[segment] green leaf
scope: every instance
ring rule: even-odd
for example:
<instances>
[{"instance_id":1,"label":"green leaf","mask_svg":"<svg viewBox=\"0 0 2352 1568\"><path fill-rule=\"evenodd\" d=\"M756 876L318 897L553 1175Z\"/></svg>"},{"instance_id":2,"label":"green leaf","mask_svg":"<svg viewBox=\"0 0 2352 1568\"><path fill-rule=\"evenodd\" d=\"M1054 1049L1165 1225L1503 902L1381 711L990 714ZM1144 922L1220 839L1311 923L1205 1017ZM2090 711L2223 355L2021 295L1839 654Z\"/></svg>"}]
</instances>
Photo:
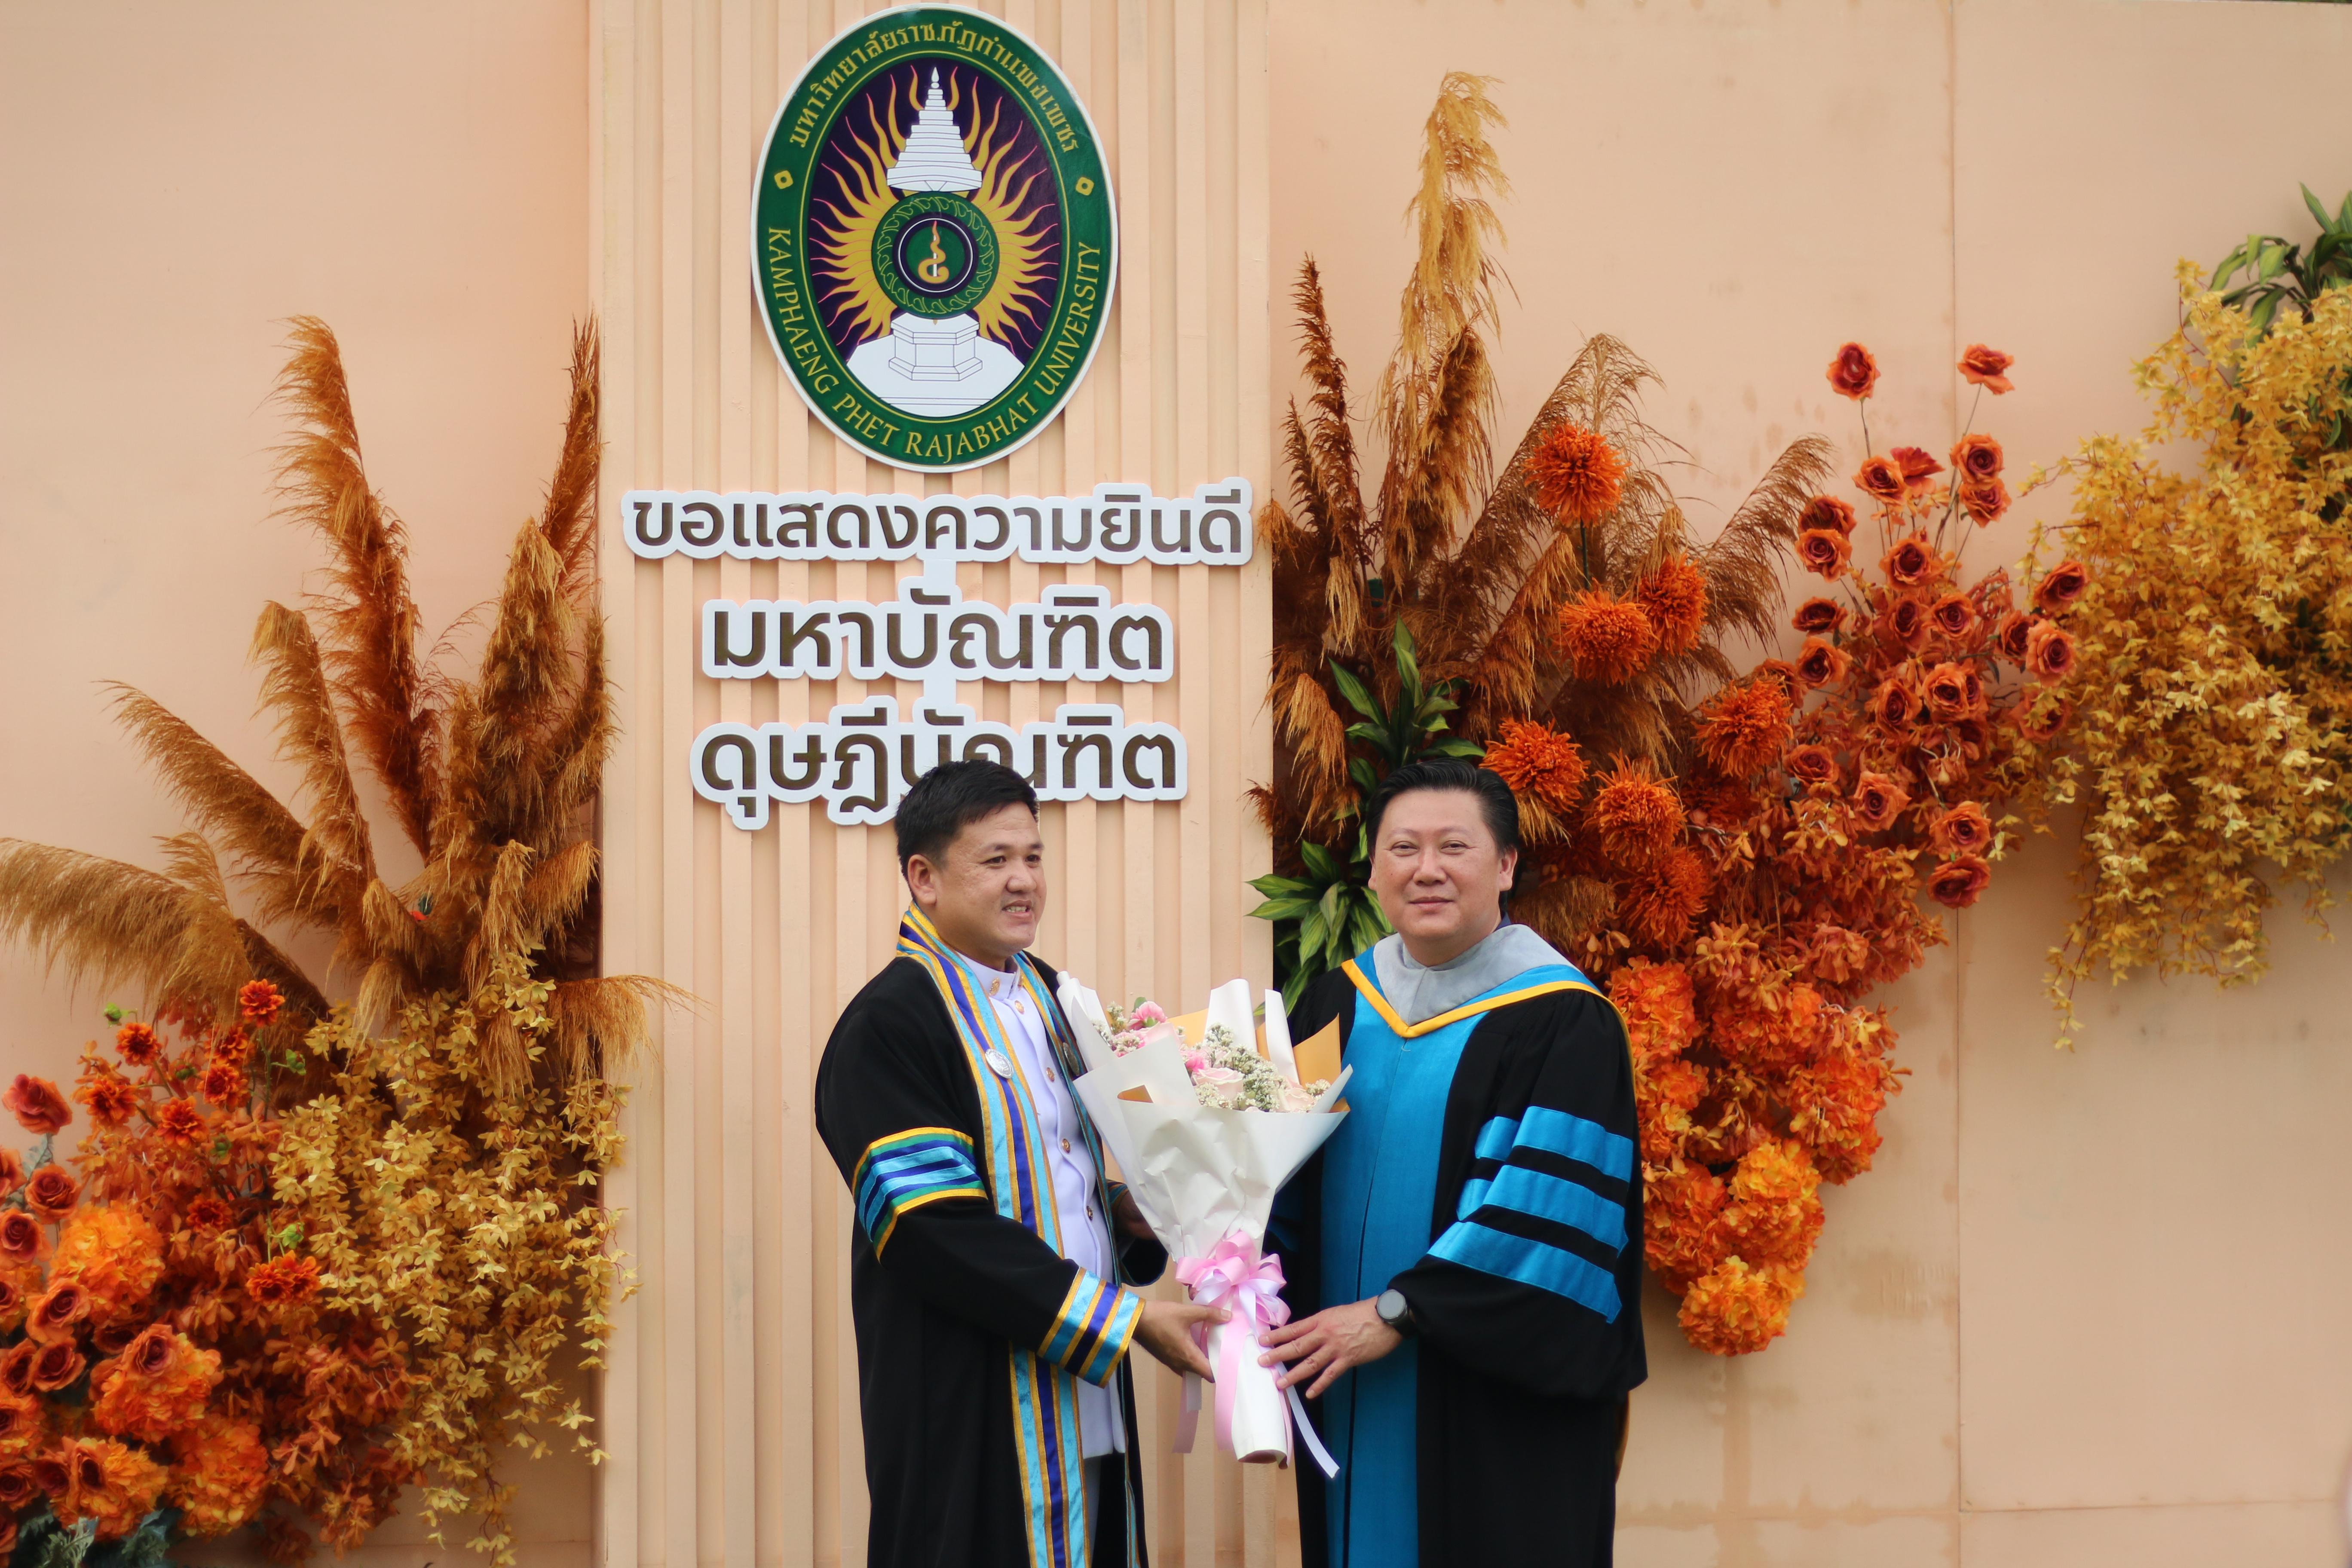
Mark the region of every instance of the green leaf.
<instances>
[{"instance_id":1,"label":"green leaf","mask_svg":"<svg viewBox=\"0 0 2352 1568\"><path fill-rule=\"evenodd\" d=\"M2253 333L2258 337L2268 331L2283 297L2282 293L2273 290L2254 307L2251 318Z\"/></svg>"},{"instance_id":2,"label":"green leaf","mask_svg":"<svg viewBox=\"0 0 2352 1568\"><path fill-rule=\"evenodd\" d=\"M1321 906L1318 904L1310 908L1300 921L1298 936L1301 963L1316 960L1324 945L1327 920Z\"/></svg>"},{"instance_id":3,"label":"green leaf","mask_svg":"<svg viewBox=\"0 0 2352 1568\"><path fill-rule=\"evenodd\" d=\"M1367 719L1377 721L1382 720L1385 716L1362 681L1344 667L1335 663L1330 668L1330 673L1343 698L1358 711Z\"/></svg>"},{"instance_id":4,"label":"green leaf","mask_svg":"<svg viewBox=\"0 0 2352 1568\"><path fill-rule=\"evenodd\" d=\"M1314 885L1303 879L1288 878L1276 874L1268 874L1248 881L1247 886L1270 899L1289 896L1300 896L1311 894Z\"/></svg>"},{"instance_id":5,"label":"green leaf","mask_svg":"<svg viewBox=\"0 0 2352 1568\"><path fill-rule=\"evenodd\" d=\"M1318 886L1345 879L1345 870L1339 859L1325 847L1303 839L1298 846L1302 858Z\"/></svg>"},{"instance_id":6,"label":"green leaf","mask_svg":"<svg viewBox=\"0 0 2352 1568\"><path fill-rule=\"evenodd\" d=\"M1401 617L1395 625L1392 642L1400 674L1408 684L1415 688L1420 687L1421 678L1413 638L1405 622Z\"/></svg>"},{"instance_id":7,"label":"green leaf","mask_svg":"<svg viewBox=\"0 0 2352 1568\"><path fill-rule=\"evenodd\" d=\"M2332 216L2306 184L2300 187L2305 203L2323 231L2332 228Z\"/></svg>"},{"instance_id":8,"label":"green leaf","mask_svg":"<svg viewBox=\"0 0 2352 1568\"><path fill-rule=\"evenodd\" d=\"M1377 787L1378 780L1370 762L1361 758L1351 758L1349 763L1349 776L1360 790L1368 795Z\"/></svg>"},{"instance_id":9,"label":"green leaf","mask_svg":"<svg viewBox=\"0 0 2352 1568\"><path fill-rule=\"evenodd\" d=\"M1452 737L1438 741L1428 748L1432 754L1474 760L1483 760L1485 753L1484 746L1465 737Z\"/></svg>"},{"instance_id":10,"label":"green leaf","mask_svg":"<svg viewBox=\"0 0 2352 1568\"><path fill-rule=\"evenodd\" d=\"M1316 905L1316 900L1310 896L1267 900L1250 912L1250 917L1276 921L1297 921Z\"/></svg>"}]
</instances>

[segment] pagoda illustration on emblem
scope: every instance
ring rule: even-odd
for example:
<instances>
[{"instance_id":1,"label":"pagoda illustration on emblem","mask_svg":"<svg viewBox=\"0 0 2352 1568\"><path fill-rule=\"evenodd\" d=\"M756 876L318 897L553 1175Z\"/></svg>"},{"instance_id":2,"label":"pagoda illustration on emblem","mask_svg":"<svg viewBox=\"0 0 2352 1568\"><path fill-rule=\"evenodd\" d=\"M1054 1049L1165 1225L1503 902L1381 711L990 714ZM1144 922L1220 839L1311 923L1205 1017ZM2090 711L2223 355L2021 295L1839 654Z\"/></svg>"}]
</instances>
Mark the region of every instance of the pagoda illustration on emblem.
<instances>
[{"instance_id":1,"label":"pagoda illustration on emblem","mask_svg":"<svg viewBox=\"0 0 2352 1568\"><path fill-rule=\"evenodd\" d=\"M865 112L874 141L850 131L833 166L837 200L815 204L811 212L814 269L850 374L878 402L910 414L932 418L965 414L993 400L1019 379L1050 307L1059 257L1055 205L1020 144L1024 118L1000 105L982 121L979 91L933 68L925 85L919 73L880 86ZM974 124L969 133L957 124L959 107ZM914 110L912 128L900 132L907 110Z\"/></svg>"}]
</instances>

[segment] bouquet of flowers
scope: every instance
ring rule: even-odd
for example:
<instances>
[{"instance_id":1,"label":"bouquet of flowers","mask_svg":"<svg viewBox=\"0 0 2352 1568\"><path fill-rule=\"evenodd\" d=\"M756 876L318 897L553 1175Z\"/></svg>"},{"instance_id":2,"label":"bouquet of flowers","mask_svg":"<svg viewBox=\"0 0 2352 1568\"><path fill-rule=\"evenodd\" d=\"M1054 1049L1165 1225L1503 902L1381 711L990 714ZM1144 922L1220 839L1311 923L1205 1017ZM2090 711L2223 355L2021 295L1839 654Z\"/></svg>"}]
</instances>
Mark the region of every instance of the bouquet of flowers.
<instances>
[{"instance_id":1,"label":"bouquet of flowers","mask_svg":"<svg viewBox=\"0 0 2352 1568\"><path fill-rule=\"evenodd\" d=\"M1278 1388L1278 1373L1256 1361L1257 1338L1288 1318L1279 1258L1262 1250L1275 1194L1337 1129L1345 1113L1338 1100L1348 1075L1303 1077L1298 1059L1337 1058L1336 1029L1295 1051L1278 992L1265 992L1261 1032L1248 984L1236 980L1213 993L1203 1012L1173 1020L1150 1001L1107 1008L1091 990L1065 974L1059 994L1088 1069L1075 1086L1145 1218L1176 1261L1177 1276L1199 1303L1225 1306L1232 1317L1208 1330L1203 1348L1215 1373L1215 1420L1220 1443L1246 1463L1290 1463L1293 1417L1327 1475L1337 1469L1307 1423L1296 1392ZM1200 1401L1199 1380L1188 1377L1177 1451L1189 1451Z\"/></svg>"}]
</instances>

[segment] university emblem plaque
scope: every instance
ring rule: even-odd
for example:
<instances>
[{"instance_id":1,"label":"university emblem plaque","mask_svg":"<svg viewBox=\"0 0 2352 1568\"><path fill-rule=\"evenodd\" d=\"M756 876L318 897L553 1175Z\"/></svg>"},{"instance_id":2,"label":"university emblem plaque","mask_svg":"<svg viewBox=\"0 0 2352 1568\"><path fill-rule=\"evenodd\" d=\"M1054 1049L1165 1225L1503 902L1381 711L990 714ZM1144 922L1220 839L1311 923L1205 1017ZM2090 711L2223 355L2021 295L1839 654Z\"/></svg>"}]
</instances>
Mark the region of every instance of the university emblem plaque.
<instances>
[{"instance_id":1,"label":"university emblem plaque","mask_svg":"<svg viewBox=\"0 0 2352 1568\"><path fill-rule=\"evenodd\" d=\"M754 254L763 312L775 350L811 408L845 439L895 467L944 471L970 468L1003 457L1040 433L1084 375L1100 341L1117 269L1116 212L1100 147L1083 106L1049 58L1023 35L981 12L924 5L876 15L840 36L808 65L784 99L769 131L755 200Z\"/></svg>"}]
</instances>

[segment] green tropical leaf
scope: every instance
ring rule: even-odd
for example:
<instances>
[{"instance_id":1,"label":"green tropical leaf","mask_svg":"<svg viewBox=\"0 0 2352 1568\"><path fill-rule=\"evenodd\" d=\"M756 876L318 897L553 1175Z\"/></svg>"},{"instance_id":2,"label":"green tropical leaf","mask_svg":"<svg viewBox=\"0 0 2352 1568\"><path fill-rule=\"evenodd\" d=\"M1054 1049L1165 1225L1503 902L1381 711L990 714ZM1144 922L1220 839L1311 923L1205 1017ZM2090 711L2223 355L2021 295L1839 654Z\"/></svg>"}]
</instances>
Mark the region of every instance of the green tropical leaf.
<instances>
[{"instance_id":1,"label":"green tropical leaf","mask_svg":"<svg viewBox=\"0 0 2352 1568\"><path fill-rule=\"evenodd\" d=\"M1314 879L1314 886L1318 887L1345 879L1345 870L1339 859L1325 847L1303 839L1298 846L1301 857Z\"/></svg>"},{"instance_id":2,"label":"green tropical leaf","mask_svg":"<svg viewBox=\"0 0 2352 1568\"><path fill-rule=\"evenodd\" d=\"M1358 711L1370 720L1376 721L1383 720L1385 716L1362 681L1344 667L1335 663L1330 666L1330 673L1343 698Z\"/></svg>"},{"instance_id":3,"label":"green tropical leaf","mask_svg":"<svg viewBox=\"0 0 2352 1568\"><path fill-rule=\"evenodd\" d=\"M1315 885L1302 879L1284 877L1277 874L1269 874L1249 880L1246 885L1269 899L1289 896L1303 896L1312 894Z\"/></svg>"}]
</instances>

